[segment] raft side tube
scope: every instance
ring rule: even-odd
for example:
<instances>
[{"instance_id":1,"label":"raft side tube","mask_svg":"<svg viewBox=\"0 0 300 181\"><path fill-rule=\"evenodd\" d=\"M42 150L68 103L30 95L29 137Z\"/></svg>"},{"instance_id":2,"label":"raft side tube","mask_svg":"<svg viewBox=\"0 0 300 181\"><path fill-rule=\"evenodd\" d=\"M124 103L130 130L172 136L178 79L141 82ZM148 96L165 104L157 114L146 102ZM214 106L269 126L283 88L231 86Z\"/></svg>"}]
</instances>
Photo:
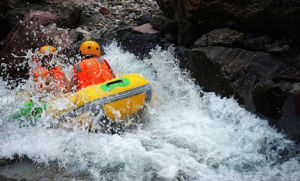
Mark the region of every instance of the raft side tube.
<instances>
[{"instance_id":1,"label":"raft side tube","mask_svg":"<svg viewBox=\"0 0 300 181\"><path fill-rule=\"evenodd\" d=\"M67 118L75 118L89 111L96 115L100 112L103 111L108 118L112 120L118 119L122 119L131 115L135 114L143 108L145 104L150 103L152 95L152 91L151 86L147 80L138 74L128 74L118 78L116 78L101 84L90 86L79 91L75 93L70 96L70 100L76 105L74 109L65 110L61 114L57 115L59 120L63 120ZM100 87L110 87L112 86L115 88L105 91ZM124 86L122 79L129 80Z\"/></svg>"}]
</instances>

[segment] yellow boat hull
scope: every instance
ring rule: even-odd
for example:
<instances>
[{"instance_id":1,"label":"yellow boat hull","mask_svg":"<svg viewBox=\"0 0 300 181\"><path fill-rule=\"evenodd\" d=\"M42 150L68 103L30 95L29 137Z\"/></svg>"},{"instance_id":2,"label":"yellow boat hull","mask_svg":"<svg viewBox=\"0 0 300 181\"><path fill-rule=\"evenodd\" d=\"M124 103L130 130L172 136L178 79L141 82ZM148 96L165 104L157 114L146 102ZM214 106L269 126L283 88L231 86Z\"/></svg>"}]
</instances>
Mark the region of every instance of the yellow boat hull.
<instances>
[{"instance_id":1,"label":"yellow boat hull","mask_svg":"<svg viewBox=\"0 0 300 181\"><path fill-rule=\"evenodd\" d=\"M121 77L115 78L109 81L105 82L101 84L93 85L82 89L75 93L68 95L64 100L58 99L53 101L49 106L48 113L53 115L56 119L63 120L76 120L82 124L88 124L90 128L92 123L86 123L88 112L95 116L101 114L107 118L113 121L118 120L122 120L131 116L138 113L146 104L150 102L151 98L151 86L145 78L139 74L126 74ZM61 105L62 101L64 104L63 108Z\"/></svg>"}]
</instances>

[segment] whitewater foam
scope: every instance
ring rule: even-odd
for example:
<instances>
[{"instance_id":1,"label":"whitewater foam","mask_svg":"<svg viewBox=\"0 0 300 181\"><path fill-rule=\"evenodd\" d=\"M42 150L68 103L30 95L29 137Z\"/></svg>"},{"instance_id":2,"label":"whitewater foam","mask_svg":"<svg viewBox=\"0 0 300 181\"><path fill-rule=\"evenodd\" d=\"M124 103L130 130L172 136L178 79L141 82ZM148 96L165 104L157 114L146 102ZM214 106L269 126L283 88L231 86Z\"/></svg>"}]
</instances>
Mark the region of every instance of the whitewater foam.
<instances>
[{"instance_id":1,"label":"whitewater foam","mask_svg":"<svg viewBox=\"0 0 300 181\"><path fill-rule=\"evenodd\" d=\"M284 151L292 148L294 143L268 125L266 120L260 119L239 106L234 99L221 98L212 93L205 93L196 85L187 72L181 71L178 65L178 61L174 58L171 47L168 51L163 51L158 47L150 52L150 58L140 60L132 54L125 52L115 42L105 47L105 56L115 73L119 75L138 72L151 82L153 93L153 98L151 104L140 118L141 126L127 131L121 135L111 135L100 133L90 133L84 130L67 131L59 129L52 129L45 123L51 119L44 114L40 120L41 124L33 126L20 127L16 120L12 120L7 115L18 105L14 90L9 90L0 85L0 112L2 116L2 124L0 124L0 158L11 158L16 154L21 156L25 155L37 164L42 164L46 166L53 162L57 163L59 168L67 169L69 173L79 173L93 180L172 180L176 179L187 180L300 180L300 165L297 157L293 156L283 159L281 156ZM0 174L8 174L0 168Z\"/></svg>"}]
</instances>

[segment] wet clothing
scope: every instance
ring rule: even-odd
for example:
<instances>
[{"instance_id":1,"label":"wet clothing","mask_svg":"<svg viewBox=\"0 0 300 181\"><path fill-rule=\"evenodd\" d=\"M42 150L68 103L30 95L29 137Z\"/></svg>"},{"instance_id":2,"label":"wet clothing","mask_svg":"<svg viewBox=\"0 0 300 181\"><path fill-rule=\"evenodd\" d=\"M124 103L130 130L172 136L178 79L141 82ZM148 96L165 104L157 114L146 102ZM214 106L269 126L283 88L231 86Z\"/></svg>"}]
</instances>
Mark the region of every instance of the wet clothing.
<instances>
[{"instance_id":1,"label":"wet clothing","mask_svg":"<svg viewBox=\"0 0 300 181\"><path fill-rule=\"evenodd\" d=\"M60 87L65 88L65 82L66 82L64 74L62 71L62 69L58 66L55 67L50 70L47 69L39 65L37 70L35 71L34 76L36 82L38 82L39 76L47 85L47 81L51 75L55 80L55 81ZM43 83L41 83L40 87L43 88Z\"/></svg>"},{"instance_id":2,"label":"wet clothing","mask_svg":"<svg viewBox=\"0 0 300 181\"><path fill-rule=\"evenodd\" d=\"M77 87L78 91L80 89L88 86L97 84L102 83L115 77L109 65L106 60L101 58L102 57L94 57L92 58L86 59L74 65L74 78L77 79Z\"/></svg>"}]
</instances>

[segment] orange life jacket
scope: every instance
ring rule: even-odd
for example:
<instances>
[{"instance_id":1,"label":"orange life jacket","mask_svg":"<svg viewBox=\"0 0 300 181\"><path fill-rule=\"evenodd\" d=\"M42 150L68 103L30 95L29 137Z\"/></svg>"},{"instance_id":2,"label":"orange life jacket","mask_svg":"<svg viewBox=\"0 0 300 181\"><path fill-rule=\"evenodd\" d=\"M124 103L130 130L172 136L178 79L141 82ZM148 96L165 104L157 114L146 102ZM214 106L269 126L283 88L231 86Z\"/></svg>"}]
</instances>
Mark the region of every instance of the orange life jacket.
<instances>
[{"instance_id":1,"label":"orange life jacket","mask_svg":"<svg viewBox=\"0 0 300 181\"><path fill-rule=\"evenodd\" d=\"M76 79L77 77L77 89L80 89L88 86L97 84L102 83L115 77L109 65L106 60L99 57L95 57L95 58L86 59L74 65L74 75Z\"/></svg>"},{"instance_id":2,"label":"orange life jacket","mask_svg":"<svg viewBox=\"0 0 300 181\"><path fill-rule=\"evenodd\" d=\"M46 82L50 75L51 76L56 80L56 82L60 87L65 88L65 84L64 83L66 82L64 74L59 66L56 67L51 69L50 71L39 65L38 64L38 69L35 71L34 76L36 82L38 82L38 77L41 77ZM43 84L41 83L40 87L43 88Z\"/></svg>"}]
</instances>

